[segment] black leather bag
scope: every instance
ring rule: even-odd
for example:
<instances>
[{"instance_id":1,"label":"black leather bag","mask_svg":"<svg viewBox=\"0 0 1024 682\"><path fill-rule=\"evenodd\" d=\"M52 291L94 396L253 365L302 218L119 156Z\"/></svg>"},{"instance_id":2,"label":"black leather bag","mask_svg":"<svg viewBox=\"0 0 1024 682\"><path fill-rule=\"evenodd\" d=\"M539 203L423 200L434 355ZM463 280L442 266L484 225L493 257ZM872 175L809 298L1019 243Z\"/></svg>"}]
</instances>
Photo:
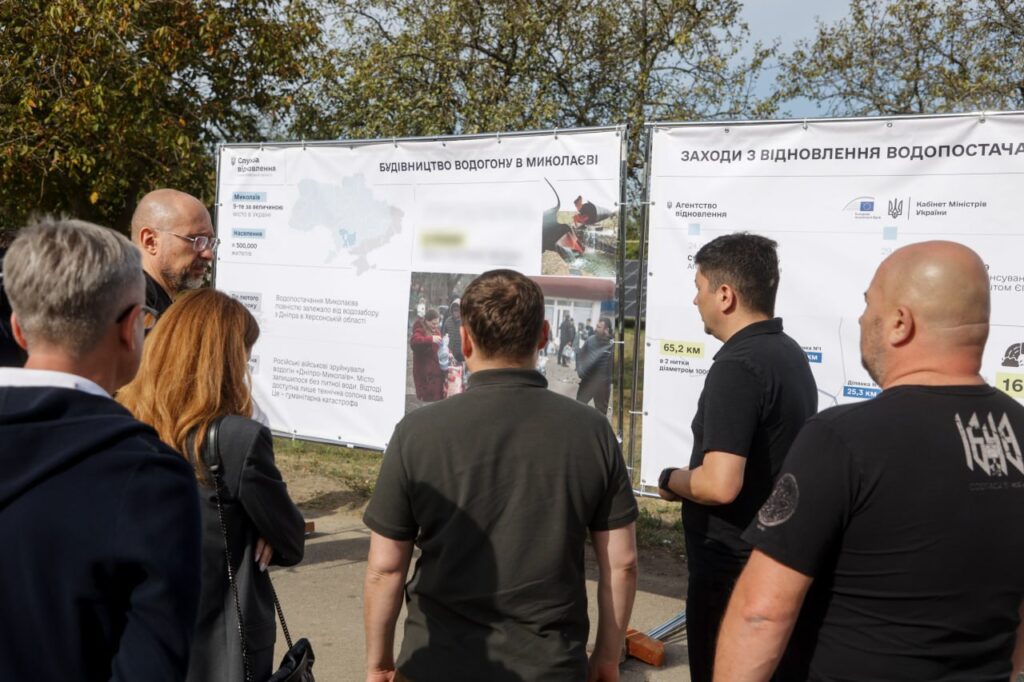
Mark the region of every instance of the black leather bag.
<instances>
[{"instance_id":1,"label":"black leather bag","mask_svg":"<svg viewBox=\"0 0 1024 682\"><path fill-rule=\"evenodd\" d=\"M315 658L312 647L307 639L301 638L292 645L289 640L290 647L282 659L279 669L269 678L268 682L314 682L312 668Z\"/></svg>"},{"instance_id":2,"label":"black leather bag","mask_svg":"<svg viewBox=\"0 0 1024 682\"><path fill-rule=\"evenodd\" d=\"M221 472L221 459L219 447L219 432L220 418L211 423L207 433L206 446L204 450L204 461L213 479L219 519L223 536L228 579L234 596L242 653L245 682L254 682L248 656L245 628L227 539L227 527L224 520L222 503L220 493L223 483ZM282 659L279 669L266 682L315 682L312 669L315 661L315 656L310 642L304 637L293 643L286 622L284 615L269 575L267 574L277 613L289 648Z\"/></svg>"}]
</instances>

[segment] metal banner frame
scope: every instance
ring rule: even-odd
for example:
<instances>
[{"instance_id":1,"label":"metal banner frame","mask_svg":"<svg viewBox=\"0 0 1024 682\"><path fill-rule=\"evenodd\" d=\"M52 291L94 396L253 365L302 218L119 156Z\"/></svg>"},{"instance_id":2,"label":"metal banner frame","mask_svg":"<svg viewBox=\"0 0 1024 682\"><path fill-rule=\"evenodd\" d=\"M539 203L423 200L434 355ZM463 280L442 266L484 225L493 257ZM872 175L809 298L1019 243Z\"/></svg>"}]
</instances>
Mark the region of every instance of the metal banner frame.
<instances>
[{"instance_id":1,"label":"metal banner frame","mask_svg":"<svg viewBox=\"0 0 1024 682\"><path fill-rule=\"evenodd\" d=\"M402 137L352 140L224 143L217 147L217 177L221 175L221 150L233 148L266 149L332 147L354 148L374 145L441 144L465 140L496 139L549 135L554 136L613 131L620 137L618 254L616 260L616 333L613 342L615 346L615 413L612 418L614 427L624 451L627 468L633 474L638 464L638 418L645 415L640 389L647 352L640 339L647 327L646 311L643 306L647 285L648 242L650 234L651 166L654 130L687 127L715 127L727 130L732 127L785 125L821 123L882 122L891 125L894 121L958 118L975 118L982 122L991 117L1018 116L1024 112L1009 111L930 115L802 118L765 121L746 120L686 122L645 122L641 136L643 144L643 167L636 199L630 196L628 160L629 131L626 125L522 131L442 136ZM625 252L629 221L636 217L638 250L638 272L634 301L635 308L632 362L626 367L626 256ZM294 433L274 432L280 436L380 451L381 447L340 440L301 436ZM218 182L214 217L218 224L223 200ZM634 390L626 405L625 388L626 372L630 373ZM638 484L634 491L639 495L654 496L654 491Z\"/></svg>"},{"instance_id":2,"label":"metal banner frame","mask_svg":"<svg viewBox=\"0 0 1024 682\"><path fill-rule=\"evenodd\" d=\"M627 127L624 123L617 125L488 133L432 136L379 138L352 140L232 142L219 144L216 150L216 192L213 218L215 226L220 227L220 212L224 205L219 179L222 175L221 161L224 149L267 149L350 148L389 145L397 147L403 144L438 144L445 146L452 142L494 139L500 144L503 139L524 137L569 136L602 132L613 132L620 138L619 155L619 199L615 206L619 208L618 225L618 252L616 256L615 313L617 332L613 343L617 351L618 380L616 384L617 408L613 421L619 441L623 442L623 428L624 328L624 281L626 222L624 211L628 207L626 174L628 142ZM306 435L273 429L274 436L383 452L383 447L353 441L341 437L334 439ZM217 263L216 258L211 273L211 281L216 287L217 277Z\"/></svg>"},{"instance_id":3,"label":"metal banner frame","mask_svg":"<svg viewBox=\"0 0 1024 682\"><path fill-rule=\"evenodd\" d=\"M639 270L635 301L637 312L636 320L637 332L634 342L634 400L630 410L629 441L626 445L627 463L631 470L636 466L636 450L638 446L634 418L647 414L644 408L638 408L636 397L637 378L643 376L643 365L646 360L646 352L640 354L639 329L646 326L646 314L641 307L646 285L645 259L650 231L650 217L649 212L651 179L650 175L651 155L654 131L678 128L721 128L727 133L729 129L750 126L764 127L799 124L806 130L810 124L883 123L890 127L896 122L905 121L947 119L975 119L982 124L990 119L1024 115L1024 111L1002 111L998 112L967 112L963 113L885 116L798 118L760 121L752 120L683 122L645 122L645 175L643 181L642 222L640 234ZM647 486L639 485L633 490L638 496L657 497L656 492ZM680 418L688 420L693 415L685 415Z\"/></svg>"}]
</instances>

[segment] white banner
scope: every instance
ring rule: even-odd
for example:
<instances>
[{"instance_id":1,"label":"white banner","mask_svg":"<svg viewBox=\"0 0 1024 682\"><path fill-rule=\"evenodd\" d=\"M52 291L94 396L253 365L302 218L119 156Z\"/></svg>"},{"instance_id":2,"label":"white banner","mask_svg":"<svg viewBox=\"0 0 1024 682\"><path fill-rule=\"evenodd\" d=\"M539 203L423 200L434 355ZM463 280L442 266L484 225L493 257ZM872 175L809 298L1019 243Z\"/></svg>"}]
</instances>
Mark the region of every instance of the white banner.
<instances>
[{"instance_id":1,"label":"white banner","mask_svg":"<svg viewBox=\"0 0 1024 682\"><path fill-rule=\"evenodd\" d=\"M474 275L495 268L511 268L536 278L548 297L548 317L557 339L559 325L567 319L581 332L571 351L579 351L588 327L607 314L614 319L614 293L619 235L618 207L623 139L619 128L486 137L277 145L225 145L219 150L217 232L223 242L217 256L216 287L243 301L259 320L262 332L252 360L255 398L276 431L299 437L382 448L404 412L460 391L464 369L458 356L456 300ZM537 358L553 389L575 397L580 382L571 363L572 352L561 349Z\"/></svg>"},{"instance_id":2,"label":"white banner","mask_svg":"<svg viewBox=\"0 0 1024 682\"><path fill-rule=\"evenodd\" d=\"M964 243L979 252L989 269L992 293L992 327L981 370L987 382L1024 400L1024 226L1021 219L1021 193L1024 177L1024 114L978 116L655 127L652 131L650 185L649 254L641 483L654 488L662 467L688 465L692 446L691 424L706 374L721 343L706 335L692 300L695 292L692 257L702 245L722 234L745 230L777 240L782 274L775 313L783 318L785 331L805 348L819 389L819 408L869 399L880 392L860 363L858 319L864 307L863 295L879 262L896 248L919 241L943 239Z\"/></svg>"}]
</instances>

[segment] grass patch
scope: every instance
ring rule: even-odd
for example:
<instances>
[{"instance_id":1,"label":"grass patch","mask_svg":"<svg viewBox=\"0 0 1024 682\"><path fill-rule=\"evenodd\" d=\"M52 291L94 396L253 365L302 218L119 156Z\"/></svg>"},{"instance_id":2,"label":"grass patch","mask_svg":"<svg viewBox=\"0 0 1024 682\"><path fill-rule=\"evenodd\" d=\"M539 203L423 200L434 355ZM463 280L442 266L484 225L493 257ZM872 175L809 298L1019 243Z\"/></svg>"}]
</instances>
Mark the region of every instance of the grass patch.
<instances>
[{"instance_id":1,"label":"grass patch","mask_svg":"<svg viewBox=\"0 0 1024 682\"><path fill-rule=\"evenodd\" d=\"M640 513L637 522L637 542L639 547L647 549L659 548L670 552L675 556L681 556L685 554L685 549L679 503L668 502L660 499L648 498L638 498Z\"/></svg>"},{"instance_id":2,"label":"grass patch","mask_svg":"<svg viewBox=\"0 0 1024 682\"><path fill-rule=\"evenodd\" d=\"M275 456L279 467L291 476L307 474L312 474L326 478L338 483L340 489L352 492L363 498L368 499L374 490L382 456L380 452L312 442L282 438L274 438Z\"/></svg>"}]
</instances>

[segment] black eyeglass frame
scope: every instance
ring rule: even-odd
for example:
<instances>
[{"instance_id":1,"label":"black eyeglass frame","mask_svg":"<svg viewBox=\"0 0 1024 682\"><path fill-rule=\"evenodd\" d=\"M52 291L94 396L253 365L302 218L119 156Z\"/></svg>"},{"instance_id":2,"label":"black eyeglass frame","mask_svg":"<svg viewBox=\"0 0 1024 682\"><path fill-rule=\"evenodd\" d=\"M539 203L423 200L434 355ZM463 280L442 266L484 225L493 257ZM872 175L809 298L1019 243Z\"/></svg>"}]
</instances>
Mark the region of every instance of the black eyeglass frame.
<instances>
[{"instance_id":1,"label":"black eyeglass frame","mask_svg":"<svg viewBox=\"0 0 1024 682\"><path fill-rule=\"evenodd\" d=\"M117 317L115 322L119 324L123 322L129 316L136 306L140 308L142 315L144 331L150 331L155 325L159 317L158 311L144 304L132 304Z\"/></svg>"}]
</instances>

